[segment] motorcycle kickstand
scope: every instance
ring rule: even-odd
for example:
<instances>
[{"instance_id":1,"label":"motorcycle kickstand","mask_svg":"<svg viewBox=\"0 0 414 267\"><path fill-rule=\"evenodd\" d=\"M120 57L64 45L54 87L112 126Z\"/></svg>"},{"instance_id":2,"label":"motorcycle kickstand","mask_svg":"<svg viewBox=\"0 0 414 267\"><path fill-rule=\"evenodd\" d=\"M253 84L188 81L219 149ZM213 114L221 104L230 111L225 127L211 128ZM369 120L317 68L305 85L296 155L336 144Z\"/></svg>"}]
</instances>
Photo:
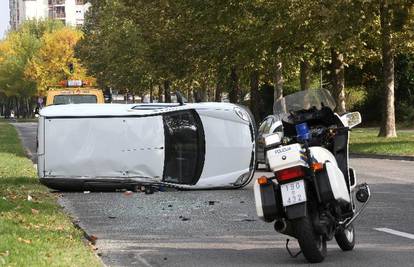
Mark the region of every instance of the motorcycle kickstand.
<instances>
[{"instance_id":1,"label":"motorcycle kickstand","mask_svg":"<svg viewBox=\"0 0 414 267\"><path fill-rule=\"evenodd\" d=\"M290 239L287 239L286 242L286 248L289 254L292 258L295 258L299 256L302 252L301 250L295 254L293 254L289 248L288 244L289 244Z\"/></svg>"}]
</instances>

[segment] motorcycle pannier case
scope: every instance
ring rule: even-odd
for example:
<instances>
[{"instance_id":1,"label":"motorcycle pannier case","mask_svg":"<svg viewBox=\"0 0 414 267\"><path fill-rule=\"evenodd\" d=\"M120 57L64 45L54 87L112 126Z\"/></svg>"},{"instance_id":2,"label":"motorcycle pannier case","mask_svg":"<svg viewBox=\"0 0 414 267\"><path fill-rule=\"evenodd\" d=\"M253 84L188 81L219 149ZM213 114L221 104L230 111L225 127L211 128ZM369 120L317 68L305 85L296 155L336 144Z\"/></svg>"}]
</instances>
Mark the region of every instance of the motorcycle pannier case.
<instances>
[{"instance_id":1,"label":"motorcycle pannier case","mask_svg":"<svg viewBox=\"0 0 414 267\"><path fill-rule=\"evenodd\" d=\"M346 183L344 177L339 168L330 162L324 164L324 169L316 174L316 179L318 187L322 202L326 203L333 202L337 202L345 204L350 202L349 194Z\"/></svg>"},{"instance_id":2,"label":"motorcycle pannier case","mask_svg":"<svg viewBox=\"0 0 414 267\"><path fill-rule=\"evenodd\" d=\"M259 218L267 222L275 221L275 219L283 217L283 212L282 201L280 193L279 185L272 181L270 181L264 185L259 185L257 180L254 185L254 191L256 207L257 214Z\"/></svg>"}]
</instances>

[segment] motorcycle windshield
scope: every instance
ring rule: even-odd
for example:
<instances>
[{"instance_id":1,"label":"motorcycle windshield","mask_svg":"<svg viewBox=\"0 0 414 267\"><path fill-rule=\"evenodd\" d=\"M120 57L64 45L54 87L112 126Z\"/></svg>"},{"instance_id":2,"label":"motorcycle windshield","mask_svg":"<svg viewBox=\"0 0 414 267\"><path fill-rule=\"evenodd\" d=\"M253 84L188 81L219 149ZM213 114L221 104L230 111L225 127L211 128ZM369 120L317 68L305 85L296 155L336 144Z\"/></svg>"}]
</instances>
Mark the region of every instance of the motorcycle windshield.
<instances>
[{"instance_id":1,"label":"motorcycle windshield","mask_svg":"<svg viewBox=\"0 0 414 267\"><path fill-rule=\"evenodd\" d=\"M273 109L275 115L279 115L281 117L292 112L303 110L307 110L314 107L320 109L323 107L328 107L332 110L334 110L336 105L334 100L329 91L322 89L315 90L306 90L300 91L290 95L286 96L279 100L275 102Z\"/></svg>"}]
</instances>

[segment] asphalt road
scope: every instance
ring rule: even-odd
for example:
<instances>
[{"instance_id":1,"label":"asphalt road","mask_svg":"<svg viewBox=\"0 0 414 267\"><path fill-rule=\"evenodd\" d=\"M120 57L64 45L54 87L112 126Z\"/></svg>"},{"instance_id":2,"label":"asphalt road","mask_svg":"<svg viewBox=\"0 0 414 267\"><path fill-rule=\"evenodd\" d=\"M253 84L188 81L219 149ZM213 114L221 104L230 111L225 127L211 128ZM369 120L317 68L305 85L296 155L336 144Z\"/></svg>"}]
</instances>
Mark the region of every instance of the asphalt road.
<instances>
[{"instance_id":1,"label":"asphalt road","mask_svg":"<svg viewBox=\"0 0 414 267\"><path fill-rule=\"evenodd\" d=\"M136 193L129 195L120 192L98 193L63 193L60 202L86 232L97 237L96 245L104 263L109 266L273 266L277 265L292 266L307 264L302 255L297 258L291 258L285 248L286 237L275 232L272 225L256 219L252 189L251 185L242 190L157 192L151 195ZM414 162L358 158L350 161L357 172L358 180L367 182L371 185L372 199L364 213L355 223L357 243L355 249L350 252L342 252L334 241L328 242L328 257L320 266L414 266ZM34 126L16 124L26 145L33 141L32 131L23 130ZM296 251L298 246L294 240L291 247Z\"/></svg>"}]
</instances>

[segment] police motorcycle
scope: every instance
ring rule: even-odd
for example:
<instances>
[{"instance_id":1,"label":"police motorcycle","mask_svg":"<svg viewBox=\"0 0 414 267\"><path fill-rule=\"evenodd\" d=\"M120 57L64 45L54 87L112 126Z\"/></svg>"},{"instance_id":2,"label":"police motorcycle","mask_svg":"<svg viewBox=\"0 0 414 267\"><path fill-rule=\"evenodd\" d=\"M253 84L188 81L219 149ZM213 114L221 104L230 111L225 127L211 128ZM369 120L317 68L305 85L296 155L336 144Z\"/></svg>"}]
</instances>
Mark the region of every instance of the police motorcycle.
<instances>
[{"instance_id":1,"label":"police motorcycle","mask_svg":"<svg viewBox=\"0 0 414 267\"><path fill-rule=\"evenodd\" d=\"M347 113L341 116L333 112L335 108L335 102L328 91L321 89L301 91L283 98L276 102L274 106L274 113L279 119L280 127L276 127L276 132L265 138L265 151L270 170L274 173L273 177L262 176L255 181L254 191L257 215L266 222L274 222L274 227L277 232L290 236L298 240L301 251L294 255L289 248L289 239L287 239L286 248L292 257L298 256L302 251L307 261L314 263L322 262L327 254L327 241L335 239L339 246L344 251L353 250L355 243L355 230L353 222L361 213L370 199L370 190L366 183L358 184L355 172L349 165L348 146L350 129L361 123L361 115L357 112ZM357 207L355 199L362 203Z\"/></svg>"}]
</instances>

